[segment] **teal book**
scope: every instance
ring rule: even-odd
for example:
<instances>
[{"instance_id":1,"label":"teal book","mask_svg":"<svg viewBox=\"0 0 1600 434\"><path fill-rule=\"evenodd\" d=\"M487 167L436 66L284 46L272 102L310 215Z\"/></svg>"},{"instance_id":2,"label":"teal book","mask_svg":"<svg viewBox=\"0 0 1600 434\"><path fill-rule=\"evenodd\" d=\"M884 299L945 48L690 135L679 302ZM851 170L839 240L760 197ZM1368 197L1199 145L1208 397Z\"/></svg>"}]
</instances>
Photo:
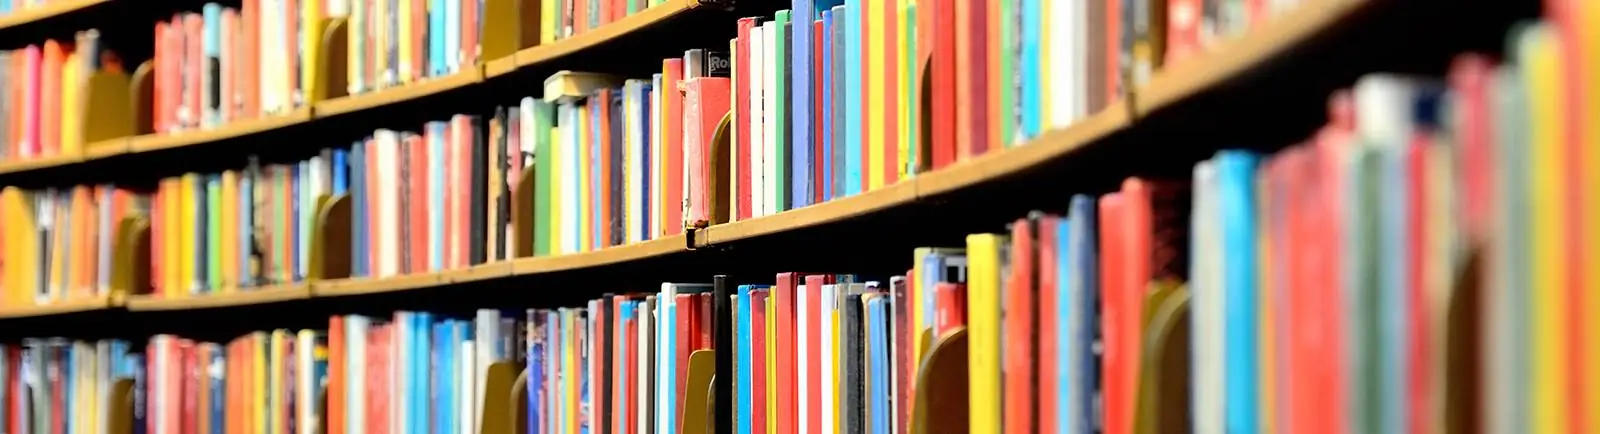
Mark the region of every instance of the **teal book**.
<instances>
[{"instance_id":1,"label":"teal book","mask_svg":"<svg viewBox=\"0 0 1600 434\"><path fill-rule=\"evenodd\" d=\"M1041 133L1043 123L1042 100L1044 91L1041 85L1041 58L1040 43L1043 39L1043 16L1041 2L1046 0L1020 0L1020 22L1019 54L1017 66L1021 80L1020 98L1021 132L1020 137L1023 141L1030 140Z\"/></svg>"},{"instance_id":2,"label":"teal book","mask_svg":"<svg viewBox=\"0 0 1600 434\"><path fill-rule=\"evenodd\" d=\"M1224 298L1224 350L1226 365L1224 374L1225 394L1225 424L1229 433L1256 433L1260 429L1258 370L1258 340L1259 332L1257 278L1255 186L1256 155L1243 151L1222 151L1215 157L1217 182L1216 203L1221 228L1220 241L1226 256L1222 269L1222 289L1219 294Z\"/></svg>"},{"instance_id":3,"label":"teal book","mask_svg":"<svg viewBox=\"0 0 1600 434\"><path fill-rule=\"evenodd\" d=\"M202 55L204 59L201 65L201 89L220 89L222 79L221 62L220 57L222 53L222 17L223 7L216 3L208 3L203 6L202 13L203 18ZM201 125L205 127L213 127L222 123L221 109L222 105L222 96L220 92L204 91L201 94Z\"/></svg>"},{"instance_id":4,"label":"teal book","mask_svg":"<svg viewBox=\"0 0 1600 434\"><path fill-rule=\"evenodd\" d=\"M844 107L846 108L844 141L845 145L843 182L844 186L843 196L853 195L861 193L863 188L862 181L863 163L862 159L863 119L865 115L863 104L856 103L863 99L862 76L862 41L863 15L855 5L846 5L834 19L845 21L845 58L838 66L844 70L845 80Z\"/></svg>"},{"instance_id":5,"label":"teal book","mask_svg":"<svg viewBox=\"0 0 1600 434\"><path fill-rule=\"evenodd\" d=\"M446 48L446 31L447 27L446 0L428 0L427 12L428 24L426 31L427 41L426 53L427 65L426 71L428 76L441 76L449 74L447 58L452 51ZM352 9L363 9L359 6Z\"/></svg>"},{"instance_id":6,"label":"teal book","mask_svg":"<svg viewBox=\"0 0 1600 434\"><path fill-rule=\"evenodd\" d=\"M793 169L790 164L794 143L791 132L792 112L790 105L792 86L792 60L789 56L791 41L790 10L781 10L775 13L774 28L778 33L773 35L775 51L769 54L776 72L777 80L775 111L775 117L778 121L776 139L771 148L772 152L765 154L772 158L778 173L775 182L774 209L780 212L790 209L791 190L790 186L794 182Z\"/></svg>"}]
</instances>

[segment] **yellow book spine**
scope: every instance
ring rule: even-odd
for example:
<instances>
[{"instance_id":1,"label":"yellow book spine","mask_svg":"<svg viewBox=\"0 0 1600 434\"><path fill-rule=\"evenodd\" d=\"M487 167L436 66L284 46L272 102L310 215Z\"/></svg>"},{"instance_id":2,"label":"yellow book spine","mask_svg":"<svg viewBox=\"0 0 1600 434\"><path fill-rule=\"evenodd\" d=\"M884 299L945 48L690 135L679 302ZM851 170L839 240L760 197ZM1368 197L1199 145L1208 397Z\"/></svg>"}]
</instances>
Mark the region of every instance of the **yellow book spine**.
<instances>
[{"instance_id":1,"label":"yellow book spine","mask_svg":"<svg viewBox=\"0 0 1600 434\"><path fill-rule=\"evenodd\" d=\"M280 329L272 332L270 342L268 368L273 369L274 373L283 372L282 368L293 361L286 359L283 349L285 344L290 338L285 330ZM287 405L287 397L283 394L285 387L282 375L271 375L268 396L270 412L275 418ZM271 434L292 434L285 430L283 424L275 423L271 425Z\"/></svg>"},{"instance_id":2,"label":"yellow book spine","mask_svg":"<svg viewBox=\"0 0 1600 434\"><path fill-rule=\"evenodd\" d=\"M1584 360L1583 391L1583 409L1575 409L1585 416L1584 426L1592 430L1600 427L1600 294L1586 292L1581 307L1583 311ZM1580 44L1582 48L1579 80L1600 76L1600 1L1576 2ZM1586 265L1584 289L1600 288L1600 248L1600 225L1593 224L1600 218L1600 189L1587 188L1588 196L1583 200L1585 221L1590 222L1583 231L1587 238L1583 244L1590 250L1585 253ZM1590 84L1583 86L1583 113L1586 117L1579 122L1583 130L1582 143L1589 144L1600 143L1600 86ZM1600 186L1600 151L1592 146L1585 146L1583 182L1586 186Z\"/></svg>"},{"instance_id":3,"label":"yellow book spine","mask_svg":"<svg viewBox=\"0 0 1600 434\"><path fill-rule=\"evenodd\" d=\"M221 177L221 221L220 228L221 258L220 262L222 285L218 290L222 292L231 292L237 288L239 280L237 274L239 268L238 241L240 229L238 225L239 193L238 172L229 170L223 173Z\"/></svg>"},{"instance_id":4,"label":"yellow book spine","mask_svg":"<svg viewBox=\"0 0 1600 434\"><path fill-rule=\"evenodd\" d=\"M832 334L830 338L832 341L830 359L826 365L831 373L829 378L840 379L839 365L840 361L839 353L840 347L840 326L839 321L840 315L839 310L836 308L831 310L830 320L832 325ZM843 400L835 398L834 403L834 432L843 432L843 412L840 406ZM827 385L835 397L843 397L839 385L839 380ZM839 295L844 290L836 288L835 298L827 301L837 308Z\"/></svg>"},{"instance_id":5,"label":"yellow book spine","mask_svg":"<svg viewBox=\"0 0 1600 434\"><path fill-rule=\"evenodd\" d=\"M181 205L181 223L179 228L180 248L179 266L180 270L180 287L184 289L179 293L194 291L199 289L195 284L195 260L197 253L197 245L199 241L196 232L198 212L196 195L201 194L198 174L188 173L183 176L180 187Z\"/></svg>"},{"instance_id":6,"label":"yellow book spine","mask_svg":"<svg viewBox=\"0 0 1600 434\"><path fill-rule=\"evenodd\" d=\"M412 24L413 7L414 1L399 1L398 8L395 12L398 17L397 22L398 26L397 35L398 39L397 65L397 83L411 83L413 55L413 43L412 32L416 31Z\"/></svg>"},{"instance_id":7,"label":"yellow book spine","mask_svg":"<svg viewBox=\"0 0 1600 434\"><path fill-rule=\"evenodd\" d=\"M178 264L181 256L181 248L182 238L180 233L181 221L183 213L179 178L174 177L161 181L164 185L163 224L163 257L165 261L163 267L164 297L177 297L186 292L180 288L181 270Z\"/></svg>"},{"instance_id":8,"label":"yellow book spine","mask_svg":"<svg viewBox=\"0 0 1600 434\"><path fill-rule=\"evenodd\" d=\"M1559 45L1554 28L1542 24L1526 32L1517 43L1530 102L1531 136L1530 150L1533 172L1530 187L1531 210L1530 261L1534 268L1532 287L1532 363L1533 375L1530 393L1533 414L1531 432L1552 433L1568 431L1568 401L1565 394L1567 374L1567 312L1564 301L1567 284L1567 266L1564 252L1566 200L1562 107L1564 94L1560 86L1563 68Z\"/></svg>"},{"instance_id":9,"label":"yellow book spine","mask_svg":"<svg viewBox=\"0 0 1600 434\"><path fill-rule=\"evenodd\" d=\"M778 374L776 360L776 345L777 335L775 326L777 315L775 307L776 303L770 300L765 304L765 314L767 319L764 324L765 342L765 367L766 371L765 382L766 393L765 402L766 410L767 434L777 434L778 430L777 417L777 385L776 378Z\"/></svg>"},{"instance_id":10,"label":"yellow book spine","mask_svg":"<svg viewBox=\"0 0 1600 434\"><path fill-rule=\"evenodd\" d=\"M268 434L268 404L267 393L268 389L267 380L267 352L262 349L267 340L266 334L262 332L256 332L250 337L249 344L251 359L251 381L253 385L250 395L251 405L249 410L252 417L253 432L257 434Z\"/></svg>"},{"instance_id":11,"label":"yellow book spine","mask_svg":"<svg viewBox=\"0 0 1600 434\"><path fill-rule=\"evenodd\" d=\"M6 287L10 294L7 299L13 306L25 306L33 304L34 291L38 288L40 276L38 270L41 252L37 248L35 243L25 241L38 239L38 214L34 194L17 187L7 187L0 191L0 205L3 209L5 219L0 225L5 225L5 240L12 240L6 244L5 271Z\"/></svg>"},{"instance_id":12,"label":"yellow book spine","mask_svg":"<svg viewBox=\"0 0 1600 434\"><path fill-rule=\"evenodd\" d=\"M577 375L565 375L565 395L568 403L569 414L566 420L568 434L579 434L578 418L580 414L579 409L576 403L580 402L577 384L578 380ZM565 372L572 373L577 373L577 350L572 346L568 346L567 353L565 357ZM566 316L568 330L575 330L579 325L574 314L569 311Z\"/></svg>"},{"instance_id":13,"label":"yellow book spine","mask_svg":"<svg viewBox=\"0 0 1600 434\"><path fill-rule=\"evenodd\" d=\"M74 155L82 152L82 131L81 127L83 103L82 97L84 80L80 57L77 52L68 55L63 66L62 75L60 124L61 150L64 155Z\"/></svg>"},{"instance_id":14,"label":"yellow book spine","mask_svg":"<svg viewBox=\"0 0 1600 434\"><path fill-rule=\"evenodd\" d=\"M1061 26L1068 25L1064 23L1050 23L1048 18L1052 16L1052 1L1040 1L1038 14L1041 25L1040 37L1036 41L1040 58L1037 64L1039 69L1037 82L1039 87L1036 91L1042 96L1039 101L1041 132L1051 130L1052 119L1051 114L1057 104L1066 104L1066 101L1060 101L1052 97L1052 84L1055 80L1050 71L1052 38L1056 32L1051 30L1050 24ZM1022 14L1029 14L1027 10Z\"/></svg>"},{"instance_id":15,"label":"yellow book spine","mask_svg":"<svg viewBox=\"0 0 1600 434\"><path fill-rule=\"evenodd\" d=\"M918 361L911 363L910 378L916 378L915 373L920 366L922 348L919 341L923 330L925 330L928 319L923 308L923 300L930 295L926 292L937 282L928 282L925 277L923 263L926 257L931 254L931 248L914 248L913 259L910 279L911 283L909 290L911 330L910 338L912 343L912 360Z\"/></svg>"},{"instance_id":16,"label":"yellow book spine","mask_svg":"<svg viewBox=\"0 0 1600 434\"><path fill-rule=\"evenodd\" d=\"M586 106L578 106L577 127L579 132L577 153L578 161L578 185L577 204L579 209L577 226L578 230L579 251L589 251L593 238L593 215L591 187L592 157L590 150L592 144L590 134L589 111Z\"/></svg>"},{"instance_id":17,"label":"yellow book spine","mask_svg":"<svg viewBox=\"0 0 1600 434\"><path fill-rule=\"evenodd\" d=\"M969 380L969 432L979 434L998 434L1001 430L1001 380L1000 376L1001 332L1000 314L1001 304L1001 265L1000 250L1007 242L1007 236L995 234L972 234L966 238L969 264L968 297Z\"/></svg>"},{"instance_id":18,"label":"yellow book spine","mask_svg":"<svg viewBox=\"0 0 1600 434\"><path fill-rule=\"evenodd\" d=\"M299 64L299 82L303 88L304 101L310 101L312 95L321 94L320 83L315 79L318 69L325 67L318 62L322 48L322 34L328 23L325 19L322 1L301 1L300 22L300 34L298 36L302 54ZM411 2L402 2L408 4Z\"/></svg>"},{"instance_id":19,"label":"yellow book spine","mask_svg":"<svg viewBox=\"0 0 1600 434\"><path fill-rule=\"evenodd\" d=\"M912 124L915 102L911 93L913 78L909 72L910 60L915 54L914 36L910 27L914 20L912 16L912 0L898 0L895 19L897 32L892 43L897 47L896 55L893 60L895 65L894 72L896 78L897 126L892 145L897 153L897 166L892 169L897 171L897 180L910 175L913 147L911 140L914 136Z\"/></svg>"},{"instance_id":20,"label":"yellow book spine","mask_svg":"<svg viewBox=\"0 0 1600 434\"><path fill-rule=\"evenodd\" d=\"M860 10L867 28L866 45L862 55L866 58L867 68L867 75L863 77L862 90L867 97L867 109L864 115L866 139L865 143L868 148L867 175L867 190L874 190L882 187L885 180L884 160L887 156L884 130L886 126L883 120L885 108L885 91L888 70L885 64L885 27L888 22L883 13L884 7L877 2L866 2Z\"/></svg>"},{"instance_id":21,"label":"yellow book spine","mask_svg":"<svg viewBox=\"0 0 1600 434\"><path fill-rule=\"evenodd\" d=\"M563 153L564 126L555 126L548 131L550 143L555 145L549 147L551 156L539 156L535 170L547 170L551 171L549 179L556 184L548 188L550 199L551 209L548 215L535 217L550 219L548 240L534 240L538 242L545 242L551 254L562 254L561 244L563 236L562 223L562 211L564 202L560 163L565 157ZM558 108L557 113L563 113Z\"/></svg>"},{"instance_id":22,"label":"yellow book spine","mask_svg":"<svg viewBox=\"0 0 1600 434\"><path fill-rule=\"evenodd\" d=\"M545 44L555 42L557 29L556 24L556 15L557 3L561 0L540 0L540 9L541 7L540 22L541 29L540 36L540 43Z\"/></svg>"}]
</instances>

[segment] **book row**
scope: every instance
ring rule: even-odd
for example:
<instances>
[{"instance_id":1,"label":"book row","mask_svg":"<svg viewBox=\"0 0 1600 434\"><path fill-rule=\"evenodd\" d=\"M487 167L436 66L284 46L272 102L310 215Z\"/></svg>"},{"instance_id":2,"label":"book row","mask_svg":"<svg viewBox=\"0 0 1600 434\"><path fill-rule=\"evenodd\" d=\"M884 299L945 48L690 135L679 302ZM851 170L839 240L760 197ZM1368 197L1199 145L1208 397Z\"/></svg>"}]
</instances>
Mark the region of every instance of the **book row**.
<instances>
[{"instance_id":1,"label":"book row","mask_svg":"<svg viewBox=\"0 0 1600 434\"><path fill-rule=\"evenodd\" d=\"M668 0L536 0L540 9L539 19L541 43L547 43L581 34L653 6L665 3Z\"/></svg>"},{"instance_id":2,"label":"book row","mask_svg":"<svg viewBox=\"0 0 1600 434\"><path fill-rule=\"evenodd\" d=\"M83 150L84 115L87 95L85 91L91 75L102 70L122 71L122 61L111 51L102 48L98 30L84 30L76 33L73 40L48 40L43 43L0 52L0 84L7 95L0 99L0 134L4 134L5 144L0 146L0 161L14 161L77 154Z\"/></svg>"},{"instance_id":3,"label":"book row","mask_svg":"<svg viewBox=\"0 0 1600 434\"><path fill-rule=\"evenodd\" d=\"M36 434L51 433L75 433L92 434L109 433L112 385L117 379L142 376L145 369L143 356L125 340L74 341L52 337L52 339L28 339L18 344L0 344L0 428L10 433Z\"/></svg>"},{"instance_id":4,"label":"book row","mask_svg":"<svg viewBox=\"0 0 1600 434\"><path fill-rule=\"evenodd\" d=\"M31 10L37 10L41 8L55 4L71 3L71 0L5 0L0 2L0 16L19 14Z\"/></svg>"},{"instance_id":5,"label":"book row","mask_svg":"<svg viewBox=\"0 0 1600 434\"><path fill-rule=\"evenodd\" d=\"M66 189L25 190L17 187L7 187L0 192L0 208L5 222L0 229L0 306L25 306L101 298L110 294L115 245L123 218L147 213L151 205L147 197L135 191L109 184L82 185Z\"/></svg>"}]
</instances>

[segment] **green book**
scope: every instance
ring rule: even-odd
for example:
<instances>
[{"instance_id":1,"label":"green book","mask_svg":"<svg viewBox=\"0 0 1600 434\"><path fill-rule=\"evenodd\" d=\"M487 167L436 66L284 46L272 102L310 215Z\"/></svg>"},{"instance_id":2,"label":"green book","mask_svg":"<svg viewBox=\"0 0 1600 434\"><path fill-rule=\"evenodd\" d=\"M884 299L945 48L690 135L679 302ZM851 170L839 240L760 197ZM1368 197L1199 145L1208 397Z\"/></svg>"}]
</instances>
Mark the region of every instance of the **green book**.
<instances>
[{"instance_id":1,"label":"green book","mask_svg":"<svg viewBox=\"0 0 1600 434\"><path fill-rule=\"evenodd\" d=\"M776 12L773 29L779 32L772 37L774 51L769 51L768 58L772 59L776 80L776 92L774 116L778 123L778 132L766 156L773 159L777 174L776 180L769 180L776 193L771 197L774 202L774 209L781 212L789 209L792 173L789 161L789 154L791 150L791 120L788 114L790 85L792 74L790 67L789 49L792 35L790 27L791 12L787 9Z\"/></svg>"},{"instance_id":2,"label":"green book","mask_svg":"<svg viewBox=\"0 0 1600 434\"><path fill-rule=\"evenodd\" d=\"M1018 110L1015 106L1017 87L1021 82L1016 65L1017 50L1019 43L1018 33L1021 28L1017 11L1017 0L998 0L1001 26L998 58L1000 77L990 77L991 80L1001 80L999 99L1000 103L999 122L998 126L1000 143L991 144L991 146L1010 147L1018 143L1015 139L1016 134Z\"/></svg>"},{"instance_id":3,"label":"green book","mask_svg":"<svg viewBox=\"0 0 1600 434\"><path fill-rule=\"evenodd\" d=\"M527 116L532 117L531 127L534 135L535 149L532 165L529 170L534 170L533 207L533 251L535 256L548 256L551 252L551 220L553 211L551 201L553 177L552 130L554 126L554 105L541 99L527 97L522 100L522 112ZM524 123L525 127L530 124Z\"/></svg>"}]
</instances>

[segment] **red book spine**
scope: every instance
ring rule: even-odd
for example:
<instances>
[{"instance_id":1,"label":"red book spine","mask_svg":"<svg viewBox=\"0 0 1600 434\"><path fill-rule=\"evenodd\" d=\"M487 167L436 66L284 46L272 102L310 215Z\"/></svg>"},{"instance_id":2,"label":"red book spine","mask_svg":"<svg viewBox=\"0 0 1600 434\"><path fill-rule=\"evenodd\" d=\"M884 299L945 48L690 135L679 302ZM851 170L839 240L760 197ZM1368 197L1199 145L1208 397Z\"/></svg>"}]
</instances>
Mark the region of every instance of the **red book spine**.
<instances>
[{"instance_id":1,"label":"red book spine","mask_svg":"<svg viewBox=\"0 0 1600 434\"><path fill-rule=\"evenodd\" d=\"M639 335L638 324L640 319L636 318L625 323L625 344L627 349L626 370L628 378L633 378L639 371L639 365L644 354L637 351ZM623 386L625 391L624 396L626 407L618 408L633 408L638 402L638 384L632 381L627 381ZM638 423L638 411L627 411L625 415L625 425L622 434L635 434Z\"/></svg>"},{"instance_id":2,"label":"red book spine","mask_svg":"<svg viewBox=\"0 0 1600 434\"><path fill-rule=\"evenodd\" d=\"M1008 287L1003 300L1005 305L1003 347L1004 357L1003 394L1006 404L1003 416L1005 432L1012 434L1028 434L1036 431L1033 410L1037 406L1036 381L1033 362L1036 354L1033 340L1037 337L1034 321L1035 311L1038 305L1035 299L1034 262L1034 233L1031 220L1023 219L1012 224L1011 263L1006 283Z\"/></svg>"},{"instance_id":3,"label":"red book spine","mask_svg":"<svg viewBox=\"0 0 1600 434\"><path fill-rule=\"evenodd\" d=\"M937 335L942 336L966 324L966 285L961 283L939 282L934 286L935 296L935 326Z\"/></svg>"},{"instance_id":4,"label":"red book spine","mask_svg":"<svg viewBox=\"0 0 1600 434\"><path fill-rule=\"evenodd\" d=\"M807 413L802 415L808 422L809 431L801 434L817 434L823 432L821 424L821 406L822 386L821 382L822 360L831 356L820 354L821 345L820 326L822 320L821 311L823 285L831 283L831 275L809 275L804 278L806 287L805 292L811 301L807 304L805 312L800 313L806 317L809 328L805 344L812 352L810 356L801 361L807 374L806 390L810 393L801 398L807 401Z\"/></svg>"},{"instance_id":5,"label":"red book spine","mask_svg":"<svg viewBox=\"0 0 1600 434\"><path fill-rule=\"evenodd\" d=\"M428 181L427 171L428 165L428 148L420 135L408 134L406 138L410 155L409 179L402 181L408 184L410 224L409 232L410 260L410 272L415 273L426 272L429 268L427 238L428 225L426 217L428 213L427 205L428 201L427 193Z\"/></svg>"},{"instance_id":6,"label":"red book spine","mask_svg":"<svg viewBox=\"0 0 1600 434\"><path fill-rule=\"evenodd\" d=\"M712 221L711 208L710 183L715 174L712 167L713 154L710 148L715 131L722 118L730 109L730 93L731 79L715 77L703 77L692 80L689 84L689 93L693 99L690 109L695 112L689 114L699 121L695 128L697 135L692 145L694 149L686 150L686 157L691 168L691 172L687 174L691 182L690 201L693 207L689 221Z\"/></svg>"},{"instance_id":7,"label":"red book spine","mask_svg":"<svg viewBox=\"0 0 1600 434\"><path fill-rule=\"evenodd\" d=\"M346 343L345 338L345 320L343 316L331 316L329 323L328 336L327 379L326 394L328 398L326 406L327 426L327 434L345 434L345 410L344 403L346 375L345 366ZM243 381L228 381L229 386ZM235 407L231 405L225 408L231 409ZM233 356L230 351L230 364Z\"/></svg>"},{"instance_id":8,"label":"red book spine","mask_svg":"<svg viewBox=\"0 0 1600 434\"><path fill-rule=\"evenodd\" d=\"M811 146L813 150L812 173L813 196L810 202L814 204L824 202L826 194L832 183L825 177L825 170L832 156L825 153L824 142L829 132L824 129L824 109L829 93L825 86L827 82L823 66L823 60L829 52L825 43L825 29L820 19L813 22L812 40L813 68L811 88L813 92L812 100L814 134Z\"/></svg>"},{"instance_id":9,"label":"red book spine","mask_svg":"<svg viewBox=\"0 0 1600 434\"><path fill-rule=\"evenodd\" d=\"M987 7L981 2L957 1L955 8L955 50L956 64L951 67L955 68L957 93L955 101L957 160L964 160L983 154L986 150L988 116L986 112L988 105L988 56Z\"/></svg>"},{"instance_id":10,"label":"red book spine","mask_svg":"<svg viewBox=\"0 0 1600 434\"><path fill-rule=\"evenodd\" d=\"M715 349L714 342L714 330L712 326L713 306L713 297L711 293L701 293L698 298L699 303L696 328L699 338L698 349Z\"/></svg>"},{"instance_id":11,"label":"red book spine","mask_svg":"<svg viewBox=\"0 0 1600 434\"><path fill-rule=\"evenodd\" d=\"M775 353L778 376L776 380L778 430L778 434L792 434L798 424L796 418L796 391L795 322L796 307L795 298L798 285L803 278L796 273L777 273L776 284L772 291L771 302L776 303L774 311L777 317L768 320L775 320L776 355Z\"/></svg>"},{"instance_id":12,"label":"red book spine","mask_svg":"<svg viewBox=\"0 0 1600 434\"><path fill-rule=\"evenodd\" d=\"M181 385L178 389L181 395L179 402L181 406L181 412L180 419L176 421L181 433L188 434L196 433L198 427L196 423L199 416L197 412L199 393L199 370L196 357L196 346L193 342L181 339L178 349L181 361L178 370ZM58 419L54 422L60 431L60 407L55 407L59 410L53 412ZM58 401L55 405L63 405L63 402Z\"/></svg>"},{"instance_id":13,"label":"red book spine","mask_svg":"<svg viewBox=\"0 0 1600 434\"><path fill-rule=\"evenodd\" d=\"M751 410L751 432L766 432L768 416L765 405L753 403L765 403L768 391L766 385L767 380L766 369L768 354L766 350L767 338L765 331L767 322L766 309L770 294L768 290L751 291L751 313L752 321L750 334L752 341L751 355L752 359L752 385L751 400L753 404Z\"/></svg>"},{"instance_id":14,"label":"red book spine","mask_svg":"<svg viewBox=\"0 0 1600 434\"><path fill-rule=\"evenodd\" d=\"M218 102L220 109L222 123L233 121L239 117L237 107L234 103L238 83L235 79L240 51L234 48L238 45L241 17L236 9L229 8L224 10L222 17L220 72L220 93Z\"/></svg>"},{"instance_id":15,"label":"red book spine","mask_svg":"<svg viewBox=\"0 0 1600 434\"><path fill-rule=\"evenodd\" d=\"M180 120L184 129L196 128L200 123L202 85L203 65L204 58L202 41L204 30L204 24L202 16L196 13L188 13L183 16L182 22L183 32L183 51L184 55L182 83L183 94L183 115Z\"/></svg>"},{"instance_id":16,"label":"red book spine","mask_svg":"<svg viewBox=\"0 0 1600 434\"><path fill-rule=\"evenodd\" d=\"M470 117L458 116L452 119L451 134L453 139L449 145L453 156L453 164L452 173L457 181L455 185L464 186L471 185L471 157L473 126ZM470 237L471 203L465 198L459 198L457 204L449 211L455 213L453 221L454 226L450 228L455 245L453 259L448 262L452 268L463 268L469 263L469 251L468 246Z\"/></svg>"},{"instance_id":17,"label":"red book spine","mask_svg":"<svg viewBox=\"0 0 1600 434\"><path fill-rule=\"evenodd\" d=\"M663 61L663 74L665 109L663 113L671 114L664 119L665 127L663 131L666 136L663 144L665 156L662 160L666 165L667 185L663 186L664 194L662 205L666 214L663 223L665 231L662 235L670 235L684 233L682 204L684 199L683 181L684 177L683 164L684 153L683 140L683 118L684 108L682 92L677 91L678 82L683 76L683 60L679 58L671 58Z\"/></svg>"},{"instance_id":18,"label":"red book spine","mask_svg":"<svg viewBox=\"0 0 1600 434\"><path fill-rule=\"evenodd\" d=\"M750 98L750 89L754 85L750 76L751 66L750 32L757 22L757 18L742 18L737 21L738 37L735 47L735 63L733 72L737 85L735 89L735 97L738 108L735 112L736 150L737 177L736 198L737 207L735 221L752 218L751 176L750 163L751 151L751 121L754 104Z\"/></svg>"},{"instance_id":19,"label":"red book spine","mask_svg":"<svg viewBox=\"0 0 1600 434\"><path fill-rule=\"evenodd\" d=\"M682 414L683 406L685 402L687 383L687 372L689 356L693 351L692 347L697 339L691 337L699 333L695 329L698 305L695 299L695 294L676 294L674 301L675 305L676 338L676 381L673 398L675 414Z\"/></svg>"},{"instance_id":20,"label":"red book spine","mask_svg":"<svg viewBox=\"0 0 1600 434\"><path fill-rule=\"evenodd\" d=\"M241 32L239 54L240 64L238 68L240 79L239 91L240 117L247 119L258 116L259 74L259 33L261 29L259 18L259 11L258 0L241 0Z\"/></svg>"},{"instance_id":21,"label":"red book spine","mask_svg":"<svg viewBox=\"0 0 1600 434\"><path fill-rule=\"evenodd\" d=\"M1409 401L1412 409L1428 409L1432 399L1429 392L1430 374L1429 339L1431 315L1427 281L1429 252L1426 250L1431 242L1427 234L1427 211L1419 206L1405 207L1407 213L1406 217L1409 271L1407 275L1410 307L1410 324L1405 325L1410 331L1408 366L1403 368L1409 370ZM1407 199L1416 204L1428 204L1431 199L1428 187L1428 148L1434 144L1427 133L1414 133L1407 156ZM1430 421L1429 417L1409 417L1411 432L1427 432ZM1424 413L1417 410L1414 415Z\"/></svg>"},{"instance_id":22,"label":"red book spine","mask_svg":"<svg viewBox=\"0 0 1600 434\"><path fill-rule=\"evenodd\" d=\"M421 29L412 31L411 45L412 49L411 81L415 82L428 76L427 32L429 16L427 6L427 0L410 0L412 11L412 29Z\"/></svg>"},{"instance_id":23,"label":"red book spine","mask_svg":"<svg viewBox=\"0 0 1600 434\"><path fill-rule=\"evenodd\" d=\"M626 398L628 381L615 381L621 378L629 365L628 361L631 347L625 347L628 341L627 337L628 333L627 328L630 321L624 319L623 309L627 298L623 296L613 296L611 300L612 306L611 310L612 314L611 318L613 334L611 342L613 358L609 361L612 374L610 383L611 395L611 433L622 434L626 432L627 415L622 411Z\"/></svg>"},{"instance_id":24,"label":"red book spine","mask_svg":"<svg viewBox=\"0 0 1600 434\"><path fill-rule=\"evenodd\" d=\"M1122 27L1123 19L1122 4L1124 0L1110 0L1105 3L1105 16L1100 18L1104 20L1105 28L1105 53L1106 57L1105 68L1105 88L1106 96L1105 101L1112 102L1119 100L1121 89L1122 36L1124 31Z\"/></svg>"},{"instance_id":25,"label":"red book spine","mask_svg":"<svg viewBox=\"0 0 1600 434\"><path fill-rule=\"evenodd\" d=\"M1201 31L1200 18L1203 14L1200 0L1168 0L1167 24L1167 38L1164 63L1169 65L1175 62L1195 55L1201 48Z\"/></svg>"},{"instance_id":26,"label":"red book spine","mask_svg":"<svg viewBox=\"0 0 1600 434\"><path fill-rule=\"evenodd\" d=\"M919 25L919 49L926 44L929 50L930 112L928 139L931 143L931 167L935 169L945 167L957 160L957 107L958 93L956 22L956 0L928 0L923 6L919 6L919 11L927 9L931 25Z\"/></svg>"},{"instance_id":27,"label":"red book spine","mask_svg":"<svg viewBox=\"0 0 1600 434\"><path fill-rule=\"evenodd\" d=\"M1044 313L1037 314L1038 332L1038 376L1035 384L1046 389L1037 392L1038 400L1038 432L1061 432L1056 413L1057 401L1062 398L1051 391L1061 374L1057 369L1057 354L1063 350L1057 344L1057 337L1060 332L1058 315L1050 314L1059 302L1057 295L1058 280L1056 264L1059 260L1056 239L1059 218L1052 216L1046 216L1038 220L1037 235L1037 305Z\"/></svg>"},{"instance_id":28,"label":"red book spine","mask_svg":"<svg viewBox=\"0 0 1600 434\"><path fill-rule=\"evenodd\" d=\"M885 70L882 89L876 90L884 96L884 112L880 114L884 118L883 131L874 132L883 136L884 155L883 166L884 177L883 185L887 186L896 183L900 172L898 154L899 145L901 138L899 124L899 91L898 87L900 76L896 71L895 65L900 57L898 38L899 33L897 16L899 15L898 6L900 2L890 1L882 1L880 14L875 17L884 27L884 53L875 53L883 58Z\"/></svg>"},{"instance_id":29,"label":"red book spine","mask_svg":"<svg viewBox=\"0 0 1600 434\"><path fill-rule=\"evenodd\" d=\"M1124 276L1126 264L1126 221L1128 217L1125 193L1119 192L1103 196L1099 202L1101 252L1100 276L1105 276L1101 286L1103 343L1102 372L1103 395L1107 432L1132 432L1131 406L1133 399L1124 379L1136 374L1129 369L1134 363L1130 348L1137 327L1128 325L1128 319L1138 317L1125 299L1131 296L1125 289L1126 279L1113 278L1113 276Z\"/></svg>"},{"instance_id":30,"label":"red book spine","mask_svg":"<svg viewBox=\"0 0 1600 434\"><path fill-rule=\"evenodd\" d=\"M593 0L572 0L574 3L572 22L573 20L573 34L580 34L588 30L588 21L590 2Z\"/></svg>"}]
</instances>

